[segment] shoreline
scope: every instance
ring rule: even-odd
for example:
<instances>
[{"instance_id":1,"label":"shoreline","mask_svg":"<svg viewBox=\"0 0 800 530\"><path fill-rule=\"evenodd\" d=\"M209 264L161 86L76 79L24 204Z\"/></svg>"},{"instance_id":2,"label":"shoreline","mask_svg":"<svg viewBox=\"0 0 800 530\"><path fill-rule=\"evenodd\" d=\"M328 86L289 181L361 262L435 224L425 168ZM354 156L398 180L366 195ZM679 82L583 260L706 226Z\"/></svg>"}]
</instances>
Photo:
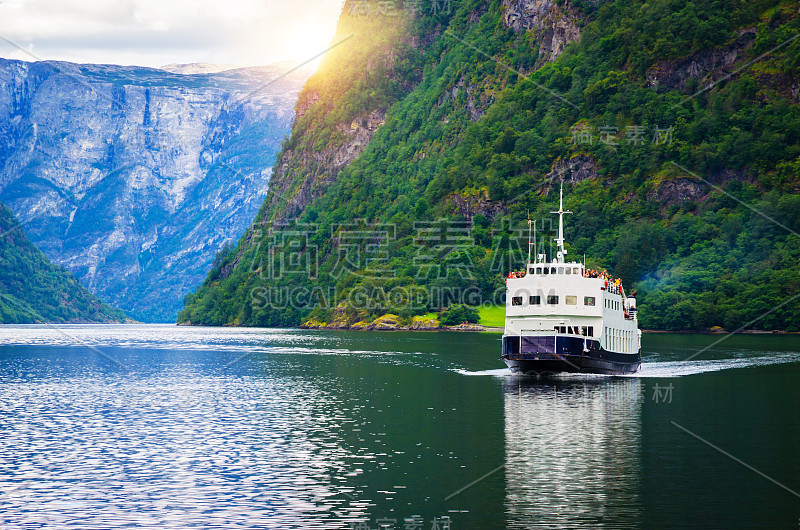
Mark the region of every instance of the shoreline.
<instances>
[{"instance_id":1,"label":"shoreline","mask_svg":"<svg viewBox=\"0 0 800 530\"><path fill-rule=\"evenodd\" d=\"M421 328L417 328L410 326L387 327L371 326L364 327L340 326L297 326L292 329L318 330L341 331L412 331L435 332L445 331L464 332L504 333L504 328L500 327L485 326L478 324L462 325L456 326L448 326ZM648 330L642 329L641 333L654 334L692 334L715 335L800 335L799 331L773 330L768 331L762 330L743 330L735 333L724 330L680 330L676 331L664 330Z\"/></svg>"},{"instance_id":2,"label":"shoreline","mask_svg":"<svg viewBox=\"0 0 800 530\"><path fill-rule=\"evenodd\" d=\"M429 332L472 332L495 333L504 333L504 328L498 327L486 326L475 324L470 325L448 326L444 326L433 328L413 328L409 326L402 326L393 328L373 327L346 327L336 326L320 327L300 326L294 329L334 331L381 331L385 332L398 331Z\"/></svg>"},{"instance_id":3,"label":"shoreline","mask_svg":"<svg viewBox=\"0 0 800 530\"><path fill-rule=\"evenodd\" d=\"M405 331L438 332L446 331L455 332L469 332L504 333L504 327L485 326L480 324L463 324L456 326L448 326L416 325L416 322L409 326L394 325L379 322L364 325L360 323L353 325L323 325L315 323L310 325L304 324L278 328L266 327L262 329L293 329L337 331ZM733 334L742 335L800 335L800 331L774 330L742 330L734 333L723 329L684 330L654 330L642 329L641 333L654 334L686 334L727 335ZM186 327L229 327L258 328L258 326L238 326L226 324L221 326L209 326L184 322L182 323L164 323L162 324ZM126 322L122 324L149 324L141 322Z\"/></svg>"},{"instance_id":4,"label":"shoreline","mask_svg":"<svg viewBox=\"0 0 800 530\"><path fill-rule=\"evenodd\" d=\"M662 330L640 330L644 333L683 334L698 334L719 335L740 334L759 335L763 334L768 335L774 334L789 335L796 335L800 334L800 331L772 330L744 330L735 332L731 332L723 329L717 330L707 330L680 330L676 331Z\"/></svg>"}]
</instances>

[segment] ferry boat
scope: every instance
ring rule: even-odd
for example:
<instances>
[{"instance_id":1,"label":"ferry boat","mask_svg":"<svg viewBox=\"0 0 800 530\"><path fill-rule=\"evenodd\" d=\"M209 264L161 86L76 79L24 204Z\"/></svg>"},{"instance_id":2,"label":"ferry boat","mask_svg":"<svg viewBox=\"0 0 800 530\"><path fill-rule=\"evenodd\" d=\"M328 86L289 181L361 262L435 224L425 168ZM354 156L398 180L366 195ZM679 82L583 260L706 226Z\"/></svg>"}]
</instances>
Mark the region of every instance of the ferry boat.
<instances>
[{"instance_id":1,"label":"ferry boat","mask_svg":"<svg viewBox=\"0 0 800 530\"><path fill-rule=\"evenodd\" d=\"M564 216L573 212L563 210L563 187L562 183L559 211L550 213L558 214L559 220L556 257L549 262L545 255L537 252L531 262L531 248L537 244L530 241L530 220L527 268L523 271L510 273L506 283L506 315L502 346L502 359L513 372L527 374L546 374L566 372L612 374L624 374L637 372L641 365L641 332L638 328L636 298L632 295L626 296L620 280L613 278L606 273L586 269L585 262L566 261L563 236Z\"/></svg>"}]
</instances>

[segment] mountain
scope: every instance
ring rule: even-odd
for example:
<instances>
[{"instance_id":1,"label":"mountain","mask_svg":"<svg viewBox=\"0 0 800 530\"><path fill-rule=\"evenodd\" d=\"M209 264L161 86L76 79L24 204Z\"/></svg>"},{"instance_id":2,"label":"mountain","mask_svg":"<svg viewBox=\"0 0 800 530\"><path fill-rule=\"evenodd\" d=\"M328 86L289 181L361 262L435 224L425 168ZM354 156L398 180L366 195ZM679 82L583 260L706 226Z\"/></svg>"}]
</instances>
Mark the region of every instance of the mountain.
<instances>
[{"instance_id":1,"label":"mountain","mask_svg":"<svg viewBox=\"0 0 800 530\"><path fill-rule=\"evenodd\" d=\"M387 10L384 3L348 1L344 6L333 48L299 94L291 137L280 152L265 204L233 250L221 256L202 286L187 298L178 322L191 324L364 326L388 312L399 322L458 303L495 305L503 303L504 276L522 267L527 256L528 218L538 221L538 252L552 256L552 210L557 209L559 183L565 183L566 207L576 213L567 219L568 254L622 278L629 291L638 288L641 326L652 329L756 328L797 330L800 307L800 75L798 2L718 0L696 3L667 0L636 1L466 0L457 3L434 0L403 10Z\"/></svg>"},{"instance_id":2,"label":"mountain","mask_svg":"<svg viewBox=\"0 0 800 530\"><path fill-rule=\"evenodd\" d=\"M148 68L44 62L30 63L0 59L0 200L9 206L25 225L29 237L49 258L73 272L91 291L139 321L174 321L183 295L203 280L217 252L249 226L266 194L274 157L289 130L296 94L308 74L273 66L239 69L217 73L189 75Z\"/></svg>"},{"instance_id":3,"label":"mountain","mask_svg":"<svg viewBox=\"0 0 800 530\"><path fill-rule=\"evenodd\" d=\"M162 66L158 69L177 74L209 74L218 73L239 68L240 66L228 64L202 63L194 63L182 64L174 63Z\"/></svg>"},{"instance_id":4,"label":"mountain","mask_svg":"<svg viewBox=\"0 0 800 530\"><path fill-rule=\"evenodd\" d=\"M104 304L81 285L71 273L49 261L25 236L24 228L5 205L0 205L0 323L24 323L47 322L53 323L74 322L121 322L126 319L123 313Z\"/></svg>"}]
</instances>

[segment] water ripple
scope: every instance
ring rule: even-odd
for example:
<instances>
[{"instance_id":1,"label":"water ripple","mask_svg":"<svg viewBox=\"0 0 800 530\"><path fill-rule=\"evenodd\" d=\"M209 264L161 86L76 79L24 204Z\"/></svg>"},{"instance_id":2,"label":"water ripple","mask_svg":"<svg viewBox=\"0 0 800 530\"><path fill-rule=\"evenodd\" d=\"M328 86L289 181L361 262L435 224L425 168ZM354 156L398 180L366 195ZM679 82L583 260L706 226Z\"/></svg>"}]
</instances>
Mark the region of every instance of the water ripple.
<instances>
[{"instance_id":1,"label":"water ripple","mask_svg":"<svg viewBox=\"0 0 800 530\"><path fill-rule=\"evenodd\" d=\"M365 514L363 506L353 505L337 486L335 477L347 471L349 461L358 456L338 442L337 432L340 425L349 419L347 406L337 415L330 406L322 414L317 404L336 400L318 387L303 382L272 379L164 376L120 379L109 385L105 378L92 377L4 384L0 393L3 445L0 463L4 495L0 498L0 523L26 525L46 524L62 528L78 528L125 525L241 528L336 527ZM331 520L333 510L340 515Z\"/></svg>"}]
</instances>

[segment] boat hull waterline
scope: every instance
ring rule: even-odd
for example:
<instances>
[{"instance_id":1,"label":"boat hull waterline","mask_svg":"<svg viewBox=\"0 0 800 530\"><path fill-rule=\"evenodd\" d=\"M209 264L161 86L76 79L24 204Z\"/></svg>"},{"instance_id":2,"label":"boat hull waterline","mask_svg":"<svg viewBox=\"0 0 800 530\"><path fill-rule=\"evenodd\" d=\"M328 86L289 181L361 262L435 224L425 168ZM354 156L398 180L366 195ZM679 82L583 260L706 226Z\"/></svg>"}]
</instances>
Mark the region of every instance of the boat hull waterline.
<instances>
[{"instance_id":1,"label":"boat hull waterline","mask_svg":"<svg viewBox=\"0 0 800 530\"><path fill-rule=\"evenodd\" d=\"M528 375L555 374L560 372L617 375L633 374L641 368L641 353L628 354L605 351L598 340L585 339L581 337L552 336L548 337L528 337L504 336L503 341L503 361L513 373Z\"/></svg>"}]
</instances>

